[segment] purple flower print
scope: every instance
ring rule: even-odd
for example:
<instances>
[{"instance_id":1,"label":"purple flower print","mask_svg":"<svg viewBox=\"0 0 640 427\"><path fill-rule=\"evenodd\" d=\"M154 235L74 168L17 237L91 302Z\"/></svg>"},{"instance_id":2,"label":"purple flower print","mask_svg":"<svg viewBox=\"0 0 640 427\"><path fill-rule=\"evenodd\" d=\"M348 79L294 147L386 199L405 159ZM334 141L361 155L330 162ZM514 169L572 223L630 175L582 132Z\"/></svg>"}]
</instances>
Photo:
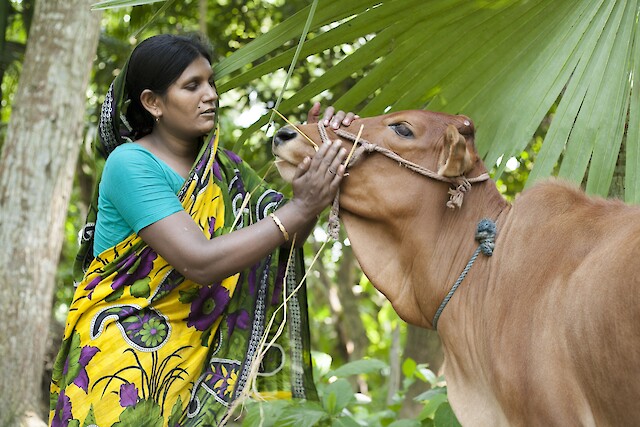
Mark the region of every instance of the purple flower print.
<instances>
[{"instance_id":1,"label":"purple flower print","mask_svg":"<svg viewBox=\"0 0 640 427\"><path fill-rule=\"evenodd\" d=\"M134 384L130 383L126 383L121 385L119 394L120 398L120 406L124 408L136 405L139 399L138 391Z\"/></svg>"},{"instance_id":2,"label":"purple flower print","mask_svg":"<svg viewBox=\"0 0 640 427\"><path fill-rule=\"evenodd\" d=\"M239 171L236 171L236 177L239 179L234 180L230 188L231 189L235 190L235 192L232 192L232 198L236 194L240 194L244 197L246 194L246 190L240 174Z\"/></svg>"},{"instance_id":3,"label":"purple flower print","mask_svg":"<svg viewBox=\"0 0 640 427\"><path fill-rule=\"evenodd\" d=\"M97 347L91 346L80 346L80 340L79 335L75 334L72 339L70 351L62 369L62 373L65 386L72 383L84 390L86 394L88 391L88 386L89 380L86 367L99 350Z\"/></svg>"},{"instance_id":4,"label":"purple flower print","mask_svg":"<svg viewBox=\"0 0 640 427\"><path fill-rule=\"evenodd\" d=\"M242 163L242 159L235 153L229 150L224 150L227 155L231 161L232 160L235 163L239 164Z\"/></svg>"},{"instance_id":5,"label":"purple flower print","mask_svg":"<svg viewBox=\"0 0 640 427\"><path fill-rule=\"evenodd\" d=\"M67 427L72 419L72 407L71 402L69 397L67 397L63 389L58 397L55 410L51 422L51 427Z\"/></svg>"},{"instance_id":6,"label":"purple flower print","mask_svg":"<svg viewBox=\"0 0 640 427\"><path fill-rule=\"evenodd\" d=\"M213 164L212 166L212 170L215 177L217 179L220 181L222 181L222 175L221 170L219 164L216 159Z\"/></svg>"},{"instance_id":7,"label":"purple flower print","mask_svg":"<svg viewBox=\"0 0 640 427\"><path fill-rule=\"evenodd\" d=\"M146 308L131 315L119 321L124 328L125 335L131 342L140 347L147 349L158 348L164 344L168 337L170 328L165 318L158 312L151 308Z\"/></svg>"},{"instance_id":8,"label":"purple flower print","mask_svg":"<svg viewBox=\"0 0 640 427\"><path fill-rule=\"evenodd\" d=\"M148 323L150 316L150 312L139 312L133 314L122 322L125 326L125 330L127 331L127 335L137 334L143 327L144 324Z\"/></svg>"},{"instance_id":9,"label":"purple flower print","mask_svg":"<svg viewBox=\"0 0 640 427\"><path fill-rule=\"evenodd\" d=\"M241 310L231 313L227 316L228 334L230 337L233 332L236 326L241 329L245 330L249 327L250 319L249 314L246 310L242 309Z\"/></svg>"},{"instance_id":10,"label":"purple flower print","mask_svg":"<svg viewBox=\"0 0 640 427\"><path fill-rule=\"evenodd\" d=\"M85 286L85 290L88 290L89 292L86 297L90 300L92 299L92 296L95 289L103 279L103 275L97 275Z\"/></svg>"},{"instance_id":11,"label":"purple flower print","mask_svg":"<svg viewBox=\"0 0 640 427\"><path fill-rule=\"evenodd\" d=\"M208 220L209 235L212 236L214 235L216 220L216 218L214 217L210 217Z\"/></svg>"},{"instance_id":12,"label":"purple flower print","mask_svg":"<svg viewBox=\"0 0 640 427\"><path fill-rule=\"evenodd\" d=\"M131 254L118 264L118 272L116 277L111 284L112 289L116 290L125 285L130 285L137 281L146 277L151 271L153 266L153 262L157 257L157 253L153 251L150 247L147 247L138 254Z\"/></svg>"},{"instance_id":13,"label":"purple flower print","mask_svg":"<svg viewBox=\"0 0 640 427\"><path fill-rule=\"evenodd\" d=\"M81 368L77 376L73 382L75 385L83 389L87 394L89 380L88 375L86 370L86 366L99 350L97 347L89 346L84 346L81 350L80 359L79 357L78 363Z\"/></svg>"},{"instance_id":14,"label":"purple flower print","mask_svg":"<svg viewBox=\"0 0 640 427\"><path fill-rule=\"evenodd\" d=\"M211 327L215 321L222 313L224 309L230 300L229 291L219 284L208 286L204 286L199 289L197 297L192 301L189 315L187 319L187 326L194 327L200 331L204 331Z\"/></svg>"}]
</instances>

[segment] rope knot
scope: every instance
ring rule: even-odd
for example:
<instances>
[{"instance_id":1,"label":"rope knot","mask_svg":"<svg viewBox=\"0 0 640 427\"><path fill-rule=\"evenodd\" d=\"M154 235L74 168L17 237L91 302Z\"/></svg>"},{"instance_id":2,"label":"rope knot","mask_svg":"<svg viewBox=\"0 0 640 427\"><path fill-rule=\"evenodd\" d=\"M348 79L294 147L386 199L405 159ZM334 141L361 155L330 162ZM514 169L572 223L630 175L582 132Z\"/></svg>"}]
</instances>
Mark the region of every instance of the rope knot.
<instances>
[{"instance_id":1,"label":"rope knot","mask_svg":"<svg viewBox=\"0 0 640 427\"><path fill-rule=\"evenodd\" d=\"M471 189L471 184L469 180L465 177L461 177L460 183L458 184L456 188L450 188L448 191L450 198L446 205L450 209L460 208L463 202L465 193Z\"/></svg>"},{"instance_id":2,"label":"rope knot","mask_svg":"<svg viewBox=\"0 0 640 427\"><path fill-rule=\"evenodd\" d=\"M478 224L476 233L475 238L480 244L480 249L483 254L487 256L492 256L495 245L496 229L496 223L489 219L482 219Z\"/></svg>"}]
</instances>

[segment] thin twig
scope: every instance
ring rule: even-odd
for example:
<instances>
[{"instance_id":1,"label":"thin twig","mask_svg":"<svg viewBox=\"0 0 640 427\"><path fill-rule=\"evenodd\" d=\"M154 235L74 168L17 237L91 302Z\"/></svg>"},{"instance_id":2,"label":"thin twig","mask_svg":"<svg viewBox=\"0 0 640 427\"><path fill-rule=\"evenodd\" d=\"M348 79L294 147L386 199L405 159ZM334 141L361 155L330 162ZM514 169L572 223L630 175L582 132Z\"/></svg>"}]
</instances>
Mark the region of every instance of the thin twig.
<instances>
[{"instance_id":1,"label":"thin twig","mask_svg":"<svg viewBox=\"0 0 640 427\"><path fill-rule=\"evenodd\" d=\"M345 162L345 167L348 167L349 163L354 152L356 148L362 133L364 125L361 125L361 126L355 140L350 152Z\"/></svg>"},{"instance_id":2,"label":"thin twig","mask_svg":"<svg viewBox=\"0 0 640 427\"><path fill-rule=\"evenodd\" d=\"M303 132L294 124L291 122L278 111L274 108L273 111L277 114L287 123L291 126L304 137L313 145L316 151L320 150L319 149L318 145L309 137Z\"/></svg>"}]
</instances>

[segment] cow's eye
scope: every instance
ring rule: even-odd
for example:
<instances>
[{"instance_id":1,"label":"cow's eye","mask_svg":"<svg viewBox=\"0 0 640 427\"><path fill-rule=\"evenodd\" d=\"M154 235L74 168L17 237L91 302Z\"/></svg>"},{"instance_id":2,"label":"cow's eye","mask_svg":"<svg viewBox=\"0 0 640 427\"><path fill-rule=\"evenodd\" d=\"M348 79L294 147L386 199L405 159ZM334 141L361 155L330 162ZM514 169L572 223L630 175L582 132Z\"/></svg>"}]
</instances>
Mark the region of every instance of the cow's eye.
<instances>
[{"instance_id":1,"label":"cow's eye","mask_svg":"<svg viewBox=\"0 0 640 427\"><path fill-rule=\"evenodd\" d=\"M397 134L402 137L406 138L410 138L413 137L413 133L411 129L404 123L395 123L390 125L390 126L395 132Z\"/></svg>"}]
</instances>

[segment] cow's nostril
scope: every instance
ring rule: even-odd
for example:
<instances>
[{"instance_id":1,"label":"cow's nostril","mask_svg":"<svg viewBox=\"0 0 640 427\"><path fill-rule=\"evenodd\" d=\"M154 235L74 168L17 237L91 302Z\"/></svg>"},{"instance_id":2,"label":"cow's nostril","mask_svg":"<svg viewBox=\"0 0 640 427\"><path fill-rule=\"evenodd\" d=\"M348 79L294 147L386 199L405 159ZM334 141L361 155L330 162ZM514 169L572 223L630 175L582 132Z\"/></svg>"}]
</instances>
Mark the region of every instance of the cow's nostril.
<instances>
[{"instance_id":1,"label":"cow's nostril","mask_svg":"<svg viewBox=\"0 0 640 427\"><path fill-rule=\"evenodd\" d=\"M279 130L276 134L274 141L276 145L279 145L284 143L290 140L295 138L297 136L297 132L293 129L286 127L284 127Z\"/></svg>"}]
</instances>

